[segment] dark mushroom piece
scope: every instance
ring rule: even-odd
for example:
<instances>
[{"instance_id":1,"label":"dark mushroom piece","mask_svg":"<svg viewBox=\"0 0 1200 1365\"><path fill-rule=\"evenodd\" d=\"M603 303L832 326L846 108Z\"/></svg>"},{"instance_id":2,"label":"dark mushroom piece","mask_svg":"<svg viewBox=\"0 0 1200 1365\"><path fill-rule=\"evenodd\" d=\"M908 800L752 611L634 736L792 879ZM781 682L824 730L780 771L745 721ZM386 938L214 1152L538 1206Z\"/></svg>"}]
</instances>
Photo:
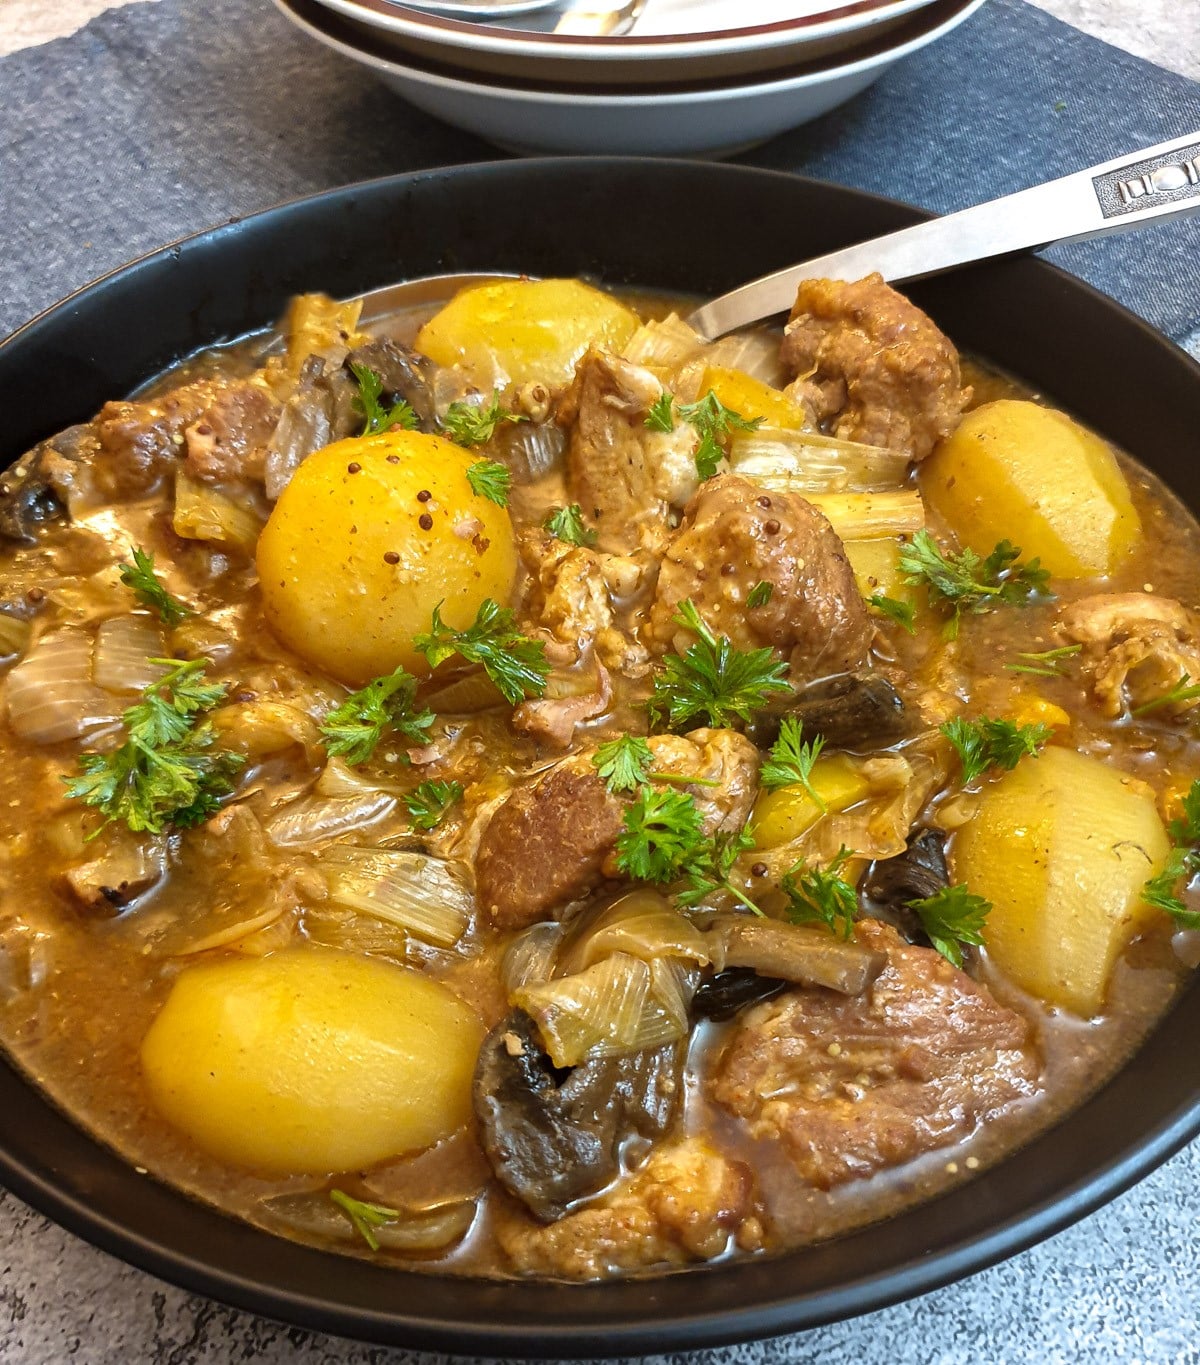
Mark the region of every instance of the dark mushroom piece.
<instances>
[{"instance_id":1,"label":"dark mushroom piece","mask_svg":"<svg viewBox=\"0 0 1200 1365\"><path fill-rule=\"evenodd\" d=\"M892 684L879 673L847 673L824 679L812 684L779 706L759 714L750 735L760 747L768 747L777 739L782 721L786 715L795 716L807 736L821 735L829 748L872 748L899 740L912 732L904 700Z\"/></svg>"},{"instance_id":2,"label":"dark mushroom piece","mask_svg":"<svg viewBox=\"0 0 1200 1365\"><path fill-rule=\"evenodd\" d=\"M78 466L82 468L84 444L93 438L90 426L80 425L69 429L41 443L14 465L0 474L0 541L29 545L35 541L37 528L43 523L61 518L67 513L70 488Z\"/></svg>"},{"instance_id":3,"label":"dark mushroom piece","mask_svg":"<svg viewBox=\"0 0 1200 1365\"><path fill-rule=\"evenodd\" d=\"M930 897L950 884L945 852L945 834L929 827L911 836L904 854L873 863L862 885L862 890L878 917L894 925L910 942L928 944L929 940L917 916L909 907L910 902Z\"/></svg>"},{"instance_id":4,"label":"dark mushroom piece","mask_svg":"<svg viewBox=\"0 0 1200 1365\"><path fill-rule=\"evenodd\" d=\"M382 398L391 405L401 398L413 409L423 430L433 430L436 418L436 407L431 385L432 363L394 340L384 337L371 341L351 351L345 360L347 371L352 364L364 365L378 374L382 383Z\"/></svg>"},{"instance_id":5,"label":"dark mushroom piece","mask_svg":"<svg viewBox=\"0 0 1200 1365\"><path fill-rule=\"evenodd\" d=\"M547 1222L560 1218L575 1201L600 1191L618 1174L621 1144L631 1135L651 1139L666 1133L682 1095L683 1042L621 1056L591 1059L567 1070L556 1068L543 1049L534 1020L516 1010L489 1034L481 1048L474 1081L474 1108L480 1124L482 1147L500 1183L538 1218Z\"/></svg>"},{"instance_id":6,"label":"dark mushroom piece","mask_svg":"<svg viewBox=\"0 0 1200 1365\"><path fill-rule=\"evenodd\" d=\"M723 970L699 985L692 999L691 1008L694 1018L721 1022L732 1018L744 1009L772 998L786 990L791 983L779 978L761 975L752 968L737 967Z\"/></svg>"}]
</instances>

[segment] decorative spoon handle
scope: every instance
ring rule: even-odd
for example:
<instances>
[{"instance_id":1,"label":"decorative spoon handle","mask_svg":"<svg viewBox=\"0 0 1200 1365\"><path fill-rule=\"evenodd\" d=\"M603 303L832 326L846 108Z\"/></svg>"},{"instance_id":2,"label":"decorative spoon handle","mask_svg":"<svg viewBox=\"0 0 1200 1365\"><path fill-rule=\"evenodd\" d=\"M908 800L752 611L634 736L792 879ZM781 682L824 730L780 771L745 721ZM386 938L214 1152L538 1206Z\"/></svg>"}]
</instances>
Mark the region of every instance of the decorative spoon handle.
<instances>
[{"instance_id":1,"label":"decorative spoon handle","mask_svg":"<svg viewBox=\"0 0 1200 1365\"><path fill-rule=\"evenodd\" d=\"M691 314L687 321L705 337L714 338L742 326L791 309L800 280L819 277L852 280L877 271L893 283L920 278L1007 253L1121 231L1172 216L1200 210L1200 132L1195 132L1064 177L932 220L775 272L711 301Z\"/></svg>"}]
</instances>

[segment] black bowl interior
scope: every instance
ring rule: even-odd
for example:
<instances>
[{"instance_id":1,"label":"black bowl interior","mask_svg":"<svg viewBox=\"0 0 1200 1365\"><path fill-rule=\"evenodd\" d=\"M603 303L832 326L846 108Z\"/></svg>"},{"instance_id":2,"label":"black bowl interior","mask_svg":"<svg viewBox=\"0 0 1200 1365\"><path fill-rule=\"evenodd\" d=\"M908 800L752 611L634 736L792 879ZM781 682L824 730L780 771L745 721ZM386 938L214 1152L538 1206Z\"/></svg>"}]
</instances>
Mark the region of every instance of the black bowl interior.
<instances>
[{"instance_id":1,"label":"black bowl interior","mask_svg":"<svg viewBox=\"0 0 1200 1365\"><path fill-rule=\"evenodd\" d=\"M1132 1063L1071 1117L968 1185L866 1231L786 1256L603 1285L499 1284L396 1272L278 1240L201 1206L134 1171L75 1127L8 1066L0 1066L0 1174L19 1195L81 1236L171 1281L275 1318L381 1342L467 1353L530 1356L625 1354L697 1347L796 1330L883 1306L973 1272L1057 1230L1123 1190L1200 1132L1200 1099L1187 1058L1200 1031L1200 989L1189 990ZM681 162L575 159L495 163L416 174L333 191L211 230L108 276L43 315L0 346L0 460L9 464L37 440L92 413L189 351L272 322L295 291L319 289L342 296L414 275L470 270L592 276L607 282L712 294L794 261L912 222L916 211L857 192L749 168ZM1188 458L1200 419L1200 366L1117 305L1044 263L1023 257L983 266L910 290L957 343L1030 382L1161 474L1193 508L1200 508L1200 467Z\"/></svg>"}]
</instances>

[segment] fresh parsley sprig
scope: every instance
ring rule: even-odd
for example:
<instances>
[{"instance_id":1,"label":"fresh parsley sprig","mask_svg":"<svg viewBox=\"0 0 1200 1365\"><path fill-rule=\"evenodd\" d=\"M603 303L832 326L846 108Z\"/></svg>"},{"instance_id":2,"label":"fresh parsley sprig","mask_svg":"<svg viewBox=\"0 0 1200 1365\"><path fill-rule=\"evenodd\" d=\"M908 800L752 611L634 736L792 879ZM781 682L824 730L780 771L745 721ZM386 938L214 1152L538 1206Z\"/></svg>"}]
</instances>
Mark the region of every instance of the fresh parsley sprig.
<instances>
[{"instance_id":1,"label":"fresh parsley sprig","mask_svg":"<svg viewBox=\"0 0 1200 1365\"><path fill-rule=\"evenodd\" d=\"M1012 672L1044 676L1063 676L1066 662L1082 650L1082 644L1074 644L1041 651L1018 651L1017 658L1023 662L1004 664L1005 669Z\"/></svg>"},{"instance_id":2,"label":"fresh parsley sprig","mask_svg":"<svg viewBox=\"0 0 1200 1365\"><path fill-rule=\"evenodd\" d=\"M543 642L522 635L515 627L515 613L488 598L480 605L474 622L466 630L456 630L446 625L440 614L440 603L433 611L431 631L414 636L413 647L424 654L431 667L436 667L456 654L468 662L481 665L492 682L510 704L515 705L527 697L544 695L549 668Z\"/></svg>"},{"instance_id":3,"label":"fresh parsley sprig","mask_svg":"<svg viewBox=\"0 0 1200 1365\"><path fill-rule=\"evenodd\" d=\"M871 606L884 615L893 620L911 635L916 634L915 607L913 603L890 597L880 593L875 593L868 599Z\"/></svg>"},{"instance_id":4,"label":"fresh parsley sprig","mask_svg":"<svg viewBox=\"0 0 1200 1365\"><path fill-rule=\"evenodd\" d=\"M500 402L499 393L494 391L489 406L477 406L461 400L450 403L441 423L455 443L468 448L486 443L492 439L498 426L504 423L516 423L528 420L525 416L506 410Z\"/></svg>"},{"instance_id":5,"label":"fresh parsley sprig","mask_svg":"<svg viewBox=\"0 0 1200 1365\"><path fill-rule=\"evenodd\" d=\"M1196 700L1200 695L1200 684L1193 684L1188 673L1184 671L1175 685L1165 693L1133 709L1130 715L1137 716L1147 714L1169 705Z\"/></svg>"},{"instance_id":6,"label":"fresh parsley sprig","mask_svg":"<svg viewBox=\"0 0 1200 1365\"><path fill-rule=\"evenodd\" d=\"M737 858L755 847L755 838L747 828L737 832L721 831L705 839L687 860L681 870L686 886L676 893L675 899L681 905L689 907L697 905L714 893L725 891L755 915L762 917L764 912L732 879L732 871Z\"/></svg>"},{"instance_id":7,"label":"fresh parsley sprig","mask_svg":"<svg viewBox=\"0 0 1200 1365\"><path fill-rule=\"evenodd\" d=\"M780 885L789 902L784 913L793 924L821 922L833 933L847 940L852 939L858 908L857 892L854 887L840 876L840 872L852 855L852 851L843 845L827 868L806 867L800 862L782 877Z\"/></svg>"},{"instance_id":8,"label":"fresh parsley sprig","mask_svg":"<svg viewBox=\"0 0 1200 1365\"><path fill-rule=\"evenodd\" d=\"M431 779L421 783L403 798L413 826L418 829L428 831L436 827L452 807L463 798L463 786L457 781L440 781Z\"/></svg>"},{"instance_id":9,"label":"fresh parsley sprig","mask_svg":"<svg viewBox=\"0 0 1200 1365\"><path fill-rule=\"evenodd\" d=\"M727 637L715 637L703 621L691 599L684 599L673 621L699 638L682 656L671 654L664 656L661 669L654 679L648 709L653 721L677 730L694 722L724 728L737 719L747 724L773 693L789 691L786 665L775 659L769 647L748 651L735 648Z\"/></svg>"},{"instance_id":10,"label":"fresh parsley sprig","mask_svg":"<svg viewBox=\"0 0 1200 1365\"><path fill-rule=\"evenodd\" d=\"M957 637L961 613L986 611L996 604L1025 605L1035 596L1048 595L1049 572L1041 567L1038 558L1019 564L1020 549L1007 540L1000 541L985 559L969 548L956 553L942 551L928 532L922 528L900 550L899 567L909 584L928 586L931 604L949 606L952 612L943 630L944 638L951 639Z\"/></svg>"},{"instance_id":11,"label":"fresh parsley sprig","mask_svg":"<svg viewBox=\"0 0 1200 1365\"><path fill-rule=\"evenodd\" d=\"M483 459L471 465L467 471L467 478L471 488L474 493L491 501L502 507L507 507L512 474L506 465L499 462Z\"/></svg>"},{"instance_id":12,"label":"fresh parsley sprig","mask_svg":"<svg viewBox=\"0 0 1200 1365\"><path fill-rule=\"evenodd\" d=\"M963 964L962 944L981 946L984 942L982 931L992 906L986 899L969 892L964 885L943 887L932 896L907 902L909 908L915 912L933 948L959 969Z\"/></svg>"},{"instance_id":13,"label":"fresh parsley sprig","mask_svg":"<svg viewBox=\"0 0 1200 1365\"><path fill-rule=\"evenodd\" d=\"M406 430L414 430L418 424L417 414L403 397L389 407L382 403L383 381L379 373L360 362L350 362L349 367L358 387L358 393L354 399L354 405L365 420L361 435L380 434L396 427Z\"/></svg>"},{"instance_id":14,"label":"fresh parsley sprig","mask_svg":"<svg viewBox=\"0 0 1200 1365\"><path fill-rule=\"evenodd\" d=\"M764 580L760 580L747 596L746 605L748 609L756 609L768 605L773 595L773 584Z\"/></svg>"},{"instance_id":15,"label":"fresh parsley sprig","mask_svg":"<svg viewBox=\"0 0 1200 1365\"><path fill-rule=\"evenodd\" d=\"M137 547L132 547L133 563L120 565L120 581L131 589L142 604L157 612L162 622L171 629L193 613L188 606L170 594L159 580L155 571L153 555Z\"/></svg>"},{"instance_id":16,"label":"fresh parsley sprig","mask_svg":"<svg viewBox=\"0 0 1200 1365\"><path fill-rule=\"evenodd\" d=\"M415 746L427 745L434 712L416 706L417 680L400 666L392 674L378 677L348 697L328 713L320 728L327 751L355 766L368 761L385 734L394 731L406 742Z\"/></svg>"},{"instance_id":17,"label":"fresh parsley sprig","mask_svg":"<svg viewBox=\"0 0 1200 1365\"><path fill-rule=\"evenodd\" d=\"M1200 912L1188 909L1179 894L1180 887L1186 888L1200 870L1200 779L1193 781L1182 803L1183 817L1171 822L1168 828L1173 844L1161 871L1143 885L1142 896L1145 901L1169 915L1180 929L1200 929Z\"/></svg>"},{"instance_id":18,"label":"fresh parsley sprig","mask_svg":"<svg viewBox=\"0 0 1200 1365\"><path fill-rule=\"evenodd\" d=\"M356 1199L337 1189L332 1189L329 1193L330 1200L347 1215L356 1230L373 1252L379 1251L380 1243L375 1234L376 1229L401 1219L403 1215L401 1211L385 1206Z\"/></svg>"},{"instance_id":19,"label":"fresh parsley sprig","mask_svg":"<svg viewBox=\"0 0 1200 1365\"><path fill-rule=\"evenodd\" d=\"M786 716L781 723L779 735L770 752L770 758L761 766L760 783L769 792L785 786L800 784L823 814L827 805L811 783L812 769L824 745L824 738L816 735L811 742L802 742L802 724L795 716Z\"/></svg>"},{"instance_id":20,"label":"fresh parsley sprig","mask_svg":"<svg viewBox=\"0 0 1200 1365\"><path fill-rule=\"evenodd\" d=\"M705 841L701 814L690 794L668 788L660 790L644 784L625 812L623 827L616 841L616 863L620 871L637 880L667 884L678 879L687 863L699 853Z\"/></svg>"},{"instance_id":21,"label":"fresh parsley sprig","mask_svg":"<svg viewBox=\"0 0 1200 1365\"><path fill-rule=\"evenodd\" d=\"M212 750L215 734L204 716L225 698L226 688L204 679L207 660L152 659L151 663L163 667L163 675L143 692L140 701L124 713L125 743L109 753L86 753L79 758L82 776L64 778L69 796L98 808L105 817L105 824L122 820L131 830L160 834L170 827L187 828L201 823L218 809L221 799L233 793L233 777L245 761L238 753Z\"/></svg>"},{"instance_id":22,"label":"fresh parsley sprig","mask_svg":"<svg viewBox=\"0 0 1200 1365\"><path fill-rule=\"evenodd\" d=\"M986 717L970 720L959 717L943 724L939 729L957 751L961 762L963 783L968 785L993 765L1011 771L1025 755L1036 756L1041 747L1053 736L1053 727L1043 724L1018 725L1011 721Z\"/></svg>"},{"instance_id":23,"label":"fresh parsley sprig","mask_svg":"<svg viewBox=\"0 0 1200 1365\"><path fill-rule=\"evenodd\" d=\"M654 431L674 431L676 414L695 429L700 438L694 456L698 474L705 480L713 477L724 454L724 447L731 430L754 431L763 424L764 417L748 419L723 404L712 389L696 402L676 405L671 394L665 390L651 407L644 424Z\"/></svg>"},{"instance_id":24,"label":"fresh parsley sprig","mask_svg":"<svg viewBox=\"0 0 1200 1365\"><path fill-rule=\"evenodd\" d=\"M610 793L617 794L637 789L649 781L649 769L653 761L653 751L645 739L627 734L601 744L593 755L592 761Z\"/></svg>"},{"instance_id":25,"label":"fresh parsley sprig","mask_svg":"<svg viewBox=\"0 0 1200 1365\"><path fill-rule=\"evenodd\" d=\"M580 504L571 505L554 509L543 522L544 529L559 540L582 547L589 547L595 544L598 537L597 532L587 527L583 522Z\"/></svg>"}]
</instances>

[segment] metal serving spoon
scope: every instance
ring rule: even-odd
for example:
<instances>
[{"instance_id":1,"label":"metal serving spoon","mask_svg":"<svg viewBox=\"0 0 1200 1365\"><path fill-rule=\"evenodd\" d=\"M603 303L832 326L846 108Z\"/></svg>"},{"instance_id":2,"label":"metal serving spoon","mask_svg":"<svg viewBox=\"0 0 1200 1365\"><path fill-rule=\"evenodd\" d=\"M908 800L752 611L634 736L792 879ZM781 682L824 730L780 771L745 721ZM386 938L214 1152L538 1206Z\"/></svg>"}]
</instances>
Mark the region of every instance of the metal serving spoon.
<instances>
[{"instance_id":1,"label":"metal serving spoon","mask_svg":"<svg viewBox=\"0 0 1200 1365\"><path fill-rule=\"evenodd\" d=\"M1000 255L1117 232L1200 210L1200 132L1195 132L1061 178L855 245L759 278L696 309L686 321L708 339L790 310L800 281L809 278L857 279L876 270L892 283L921 278ZM364 295L363 321L367 322L421 303L441 301L461 287L503 277L500 273L431 277L390 286Z\"/></svg>"}]
</instances>

